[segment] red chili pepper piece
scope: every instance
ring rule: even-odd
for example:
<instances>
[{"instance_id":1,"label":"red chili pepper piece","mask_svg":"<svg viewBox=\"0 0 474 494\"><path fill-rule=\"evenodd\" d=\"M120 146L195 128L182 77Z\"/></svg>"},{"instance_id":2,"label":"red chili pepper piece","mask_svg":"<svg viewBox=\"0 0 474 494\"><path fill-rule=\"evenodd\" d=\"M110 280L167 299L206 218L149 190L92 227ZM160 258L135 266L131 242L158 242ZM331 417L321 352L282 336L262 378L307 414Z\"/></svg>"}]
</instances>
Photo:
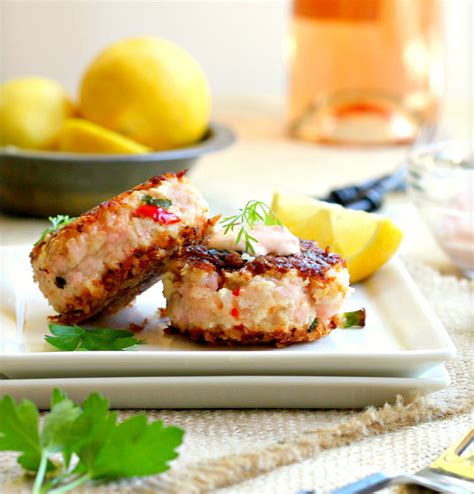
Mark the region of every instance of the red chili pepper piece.
<instances>
[{"instance_id":1,"label":"red chili pepper piece","mask_svg":"<svg viewBox=\"0 0 474 494\"><path fill-rule=\"evenodd\" d=\"M145 204L140 206L139 206L135 212L135 215L138 216L145 217L149 217L153 218L157 211L157 207L152 205Z\"/></svg>"},{"instance_id":2,"label":"red chili pepper piece","mask_svg":"<svg viewBox=\"0 0 474 494\"><path fill-rule=\"evenodd\" d=\"M135 212L136 215L142 217L150 217L156 222L168 225L169 224L173 224L181 221L180 218L173 213L169 212L162 208L154 205L144 204L137 208Z\"/></svg>"},{"instance_id":3,"label":"red chili pepper piece","mask_svg":"<svg viewBox=\"0 0 474 494\"><path fill-rule=\"evenodd\" d=\"M239 311L237 307L233 307L235 308L232 308L231 313L232 316L237 319L239 318Z\"/></svg>"},{"instance_id":4,"label":"red chili pepper piece","mask_svg":"<svg viewBox=\"0 0 474 494\"><path fill-rule=\"evenodd\" d=\"M239 296L240 294L240 287L237 288L232 291L232 294L235 296Z\"/></svg>"},{"instance_id":5,"label":"red chili pepper piece","mask_svg":"<svg viewBox=\"0 0 474 494\"><path fill-rule=\"evenodd\" d=\"M181 221L180 218L173 213L170 213L165 210L162 209L160 213L159 214L159 221L164 224L173 224ZM162 208L157 208L160 209Z\"/></svg>"}]
</instances>

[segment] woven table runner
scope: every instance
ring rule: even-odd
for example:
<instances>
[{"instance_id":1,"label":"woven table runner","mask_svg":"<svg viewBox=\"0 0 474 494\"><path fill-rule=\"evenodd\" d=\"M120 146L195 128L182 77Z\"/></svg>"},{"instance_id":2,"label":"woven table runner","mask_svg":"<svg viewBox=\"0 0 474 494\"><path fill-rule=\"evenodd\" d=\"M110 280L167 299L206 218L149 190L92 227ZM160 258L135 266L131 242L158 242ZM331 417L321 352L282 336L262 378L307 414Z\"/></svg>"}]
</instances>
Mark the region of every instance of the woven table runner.
<instances>
[{"instance_id":1,"label":"woven table runner","mask_svg":"<svg viewBox=\"0 0 474 494\"><path fill-rule=\"evenodd\" d=\"M161 410L146 412L149 417L163 419L166 423L179 425L186 430L185 442L180 455L170 470L161 476L136 479L95 486L89 484L77 492L106 493L172 493L189 494L211 492L222 494L266 493L288 494L303 489L312 489L324 494L335 488L380 470L399 470L413 472L424 467L447 447L462 436L474 423L474 282L444 275L417 261L405 259L405 263L423 293L451 335L458 351L457 359L446 364L452 380L450 388L424 398L416 396L409 402L397 401L395 405L361 410ZM31 483L16 464L14 454L2 453L0 457L0 492L16 494L29 492ZM123 411L119 414L123 418L133 412Z\"/></svg>"}]
</instances>

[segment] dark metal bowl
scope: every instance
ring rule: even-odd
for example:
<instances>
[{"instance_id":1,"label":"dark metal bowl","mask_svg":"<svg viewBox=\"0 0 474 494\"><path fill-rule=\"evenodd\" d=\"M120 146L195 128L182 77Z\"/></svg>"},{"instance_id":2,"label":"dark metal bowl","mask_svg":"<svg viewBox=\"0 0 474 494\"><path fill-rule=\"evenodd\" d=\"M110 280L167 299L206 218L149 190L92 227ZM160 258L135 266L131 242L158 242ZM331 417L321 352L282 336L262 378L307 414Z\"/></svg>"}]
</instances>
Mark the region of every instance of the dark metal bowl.
<instances>
[{"instance_id":1,"label":"dark metal bowl","mask_svg":"<svg viewBox=\"0 0 474 494\"><path fill-rule=\"evenodd\" d=\"M231 129L213 122L203 140L190 147L172 150L132 155L95 155L71 153L31 151L9 148L0 149L0 210L11 213L39 217L43 217L60 214L78 215L85 211L123 191L127 190L153 176L168 172L174 172L191 168L200 156L229 146L235 140Z\"/></svg>"}]
</instances>

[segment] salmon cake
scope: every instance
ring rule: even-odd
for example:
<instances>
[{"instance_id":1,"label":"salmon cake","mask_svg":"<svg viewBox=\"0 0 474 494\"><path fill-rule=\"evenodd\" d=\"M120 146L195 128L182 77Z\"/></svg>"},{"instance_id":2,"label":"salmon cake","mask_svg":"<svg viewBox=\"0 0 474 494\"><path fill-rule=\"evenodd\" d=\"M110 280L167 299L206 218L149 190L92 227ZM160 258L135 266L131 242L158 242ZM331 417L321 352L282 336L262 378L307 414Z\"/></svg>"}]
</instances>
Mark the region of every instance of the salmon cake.
<instances>
[{"instance_id":1,"label":"salmon cake","mask_svg":"<svg viewBox=\"0 0 474 494\"><path fill-rule=\"evenodd\" d=\"M182 247L202 240L208 227L208 205L199 192L182 173L155 176L146 182L103 203L70 222L58 230L46 234L34 247L30 255L35 280L43 294L57 313L56 320L69 324L81 322L103 313L113 313L128 304L139 294L155 283L162 275L165 261Z\"/></svg>"},{"instance_id":2,"label":"salmon cake","mask_svg":"<svg viewBox=\"0 0 474 494\"><path fill-rule=\"evenodd\" d=\"M345 260L338 255L319 248L315 242L295 238L298 244L298 253L287 255L252 255L234 250L221 250L203 245L188 246L170 260L163 281L171 330L197 340L213 344L246 345L273 344L277 346L286 346L294 343L314 341L328 334L338 326L340 312L346 297L352 290L349 286L349 275ZM273 235L282 246L283 227L272 227Z\"/></svg>"}]
</instances>

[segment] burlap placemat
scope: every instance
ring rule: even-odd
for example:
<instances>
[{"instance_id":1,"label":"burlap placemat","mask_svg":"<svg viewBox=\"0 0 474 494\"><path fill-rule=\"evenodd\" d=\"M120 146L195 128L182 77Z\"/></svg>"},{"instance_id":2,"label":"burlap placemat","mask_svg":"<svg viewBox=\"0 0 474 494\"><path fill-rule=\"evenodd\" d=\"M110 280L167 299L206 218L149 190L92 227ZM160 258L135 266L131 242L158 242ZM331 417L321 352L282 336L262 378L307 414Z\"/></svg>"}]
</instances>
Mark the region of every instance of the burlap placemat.
<instances>
[{"instance_id":1,"label":"burlap placemat","mask_svg":"<svg viewBox=\"0 0 474 494\"><path fill-rule=\"evenodd\" d=\"M81 492L113 493L136 492L185 493L200 493L212 491L222 494L265 493L291 493L304 488L316 489L322 493L379 470L394 470L415 471L425 466L444 449L461 436L474 422L474 282L443 275L416 261L405 260L410 272L451 335L458 350L458 357L447 365L453 383L448 389L425 398L416 397L409 403L398 402L392 406L362 411L254 410L147 411L148 415L183 427L186 431L185 443L171 470L162 476L136 479L99 486L86 486ZM0 491L13 494L28 492L28 482L16 465L14 454L0 454ZM123 411L120 416L126 417L130 412Z\"/></svg>"}]
</instances>

